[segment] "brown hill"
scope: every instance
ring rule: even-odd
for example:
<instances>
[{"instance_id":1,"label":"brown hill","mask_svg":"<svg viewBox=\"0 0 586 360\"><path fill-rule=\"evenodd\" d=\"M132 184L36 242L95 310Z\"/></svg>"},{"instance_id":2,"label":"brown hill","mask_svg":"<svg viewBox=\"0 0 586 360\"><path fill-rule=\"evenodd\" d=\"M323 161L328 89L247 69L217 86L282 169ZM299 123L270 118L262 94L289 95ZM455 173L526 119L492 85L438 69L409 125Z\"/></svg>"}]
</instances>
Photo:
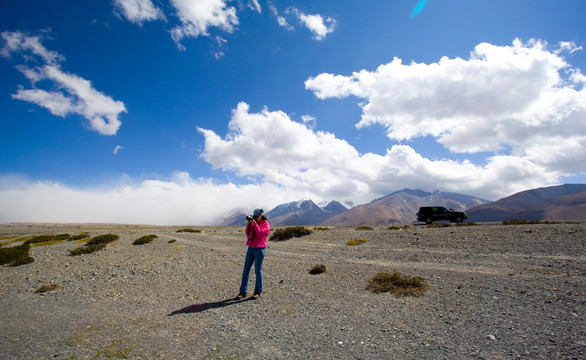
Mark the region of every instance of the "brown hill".
<instances>
[{"instance_id":1,"label":"brown hill","mask_svg":"<svg viewBox=\"0 0 586 360\"><path fill-rule=\"evenodd\" d=\"M498 221L514 219L537 220L577 220L584 219L583 210L585 202L582 195L578 195L586 190L586 184L568 184L529 190L517 193L499 200L493 203L483 205L472 208L467 211L469 221Z\"/></svg>"},{"instance_id":2,"label":"brown hill","mask_svg":"<svg viewBox=\"0 0 586 360\"><path fill-rule=\"evenodd\" d=\"M521 218L544 220L586 220L586 190L580 193L558 197L552 199L538 204L530 209L519 214Z\"/></svg>"}]
</instances>

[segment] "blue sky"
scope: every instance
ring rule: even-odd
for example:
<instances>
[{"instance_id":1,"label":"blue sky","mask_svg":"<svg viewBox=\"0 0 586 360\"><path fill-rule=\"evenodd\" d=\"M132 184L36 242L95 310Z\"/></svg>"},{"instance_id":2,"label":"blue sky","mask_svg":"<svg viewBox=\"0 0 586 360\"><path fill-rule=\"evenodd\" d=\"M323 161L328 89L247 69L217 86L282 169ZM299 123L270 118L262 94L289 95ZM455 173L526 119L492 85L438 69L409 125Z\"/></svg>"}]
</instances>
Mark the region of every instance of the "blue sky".
<instances>
[{"instance_id":1,"label":"blue sky","mask_svg":"<svg viewBox=\"0 0 586 360\"><path fill-rule=\"evenodd\" d=\"M586 2L575 0L431 0L425 1L129 0L97 1L61 0L20 0L0 4L0 222L105 222L163 224L213 224L232 212L260 207L268 209L285 202L311 198L315 202L337 200L358 205L407 187L432 191L439 188L494 200L526 189L557 184L586 182L586 75L586 31L583 24Z\"/></svg>"}]
</instances>

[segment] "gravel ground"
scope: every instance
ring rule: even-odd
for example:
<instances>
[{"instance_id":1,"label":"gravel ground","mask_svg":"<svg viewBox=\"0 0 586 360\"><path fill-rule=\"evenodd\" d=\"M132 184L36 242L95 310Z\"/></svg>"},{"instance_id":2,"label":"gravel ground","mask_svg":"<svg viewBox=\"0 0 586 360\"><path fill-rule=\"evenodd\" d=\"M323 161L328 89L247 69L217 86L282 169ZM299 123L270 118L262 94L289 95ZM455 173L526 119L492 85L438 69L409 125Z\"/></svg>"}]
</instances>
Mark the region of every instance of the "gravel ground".
<instances>
[{"instance_id":1,"label":"gravel ground","mask_svg":"<svg viewBox=\"0 0 586 360\"><path fill-rule=\"evenodd\" d=\"M0 225L1 243L11 236L89 232L91 236L115 232L121 238L97 253L68 257L68 251L83 244L68 242L30 248L36 262L18 267L0 266L0 359L451 359L585 359L586 347L585 305L586 295L586 224L576 224L505 225L497 224L440 228L417 226L402 230L338 228L314 231L313 235L281 242L269 242L264 267L265 291L259 300L232 301L237 292L246 250L243 227L197 227L202 233L177 233L178 227L63 225ZM396 297L388 293L370 293L366 281L380 271L397 272L426 278L430 291L423 297ZM147 245L131 245L135 239L152 233L159 237ZM314 264L326 264L327 272L316 276L307 273ZM58 290L36 294L41 285L58 284ZM348 239L365 238L368 242L355 246L346 245Z\"/></svg>"}]
</instances>

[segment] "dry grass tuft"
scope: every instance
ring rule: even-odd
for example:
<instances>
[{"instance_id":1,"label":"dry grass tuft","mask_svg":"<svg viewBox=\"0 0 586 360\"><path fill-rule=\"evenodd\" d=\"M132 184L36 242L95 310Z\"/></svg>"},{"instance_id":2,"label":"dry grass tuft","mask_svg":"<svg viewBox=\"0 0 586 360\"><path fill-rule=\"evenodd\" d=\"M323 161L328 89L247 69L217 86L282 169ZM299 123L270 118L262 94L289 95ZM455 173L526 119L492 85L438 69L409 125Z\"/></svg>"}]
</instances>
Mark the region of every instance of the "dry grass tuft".
<instances>
[{"instance_id":1,"label":"dry grass tuft","mask_svg":"<svg viewBox=\"0 0 586 360\"><path fill-rule=\"evenodd\" d=\"M440 228L451 227L452 225L448 223L433 223L428 225L427 224L427 228Z\"/></svg>"},{"instance_id":2,"label":"dry grass tuft","mask_svg":"<svg viewBox=\"0 0 586 360\"><path fill-rule=\"evenodd\" d=\"M37 291L36 289L35 293L43 293L58 290L62 289L63 288L59 285L54 283L52 284L46 284L42 286Z\"/></svg>"},{"instance_id":3,"label":"dry grass tuft","mask_svg":"<svg viewBox=\"0 0 586 360\"><path fill-rule=\"evenodd\" d=\"M71 241L75 241L85 239L90 237L89 233L85 232L82 232L82 233L75 235L71 236Z\"/></svg>"},{"instance_id":4,"label":"dry grass tuft","mask_svg":"<svg viewBox=\"0 0 586 360\"><path fill-rule=\"evenodd\" d=\"M178 233L201 233L201 230L197 229L188 228L184 228L179 230L175 231Z\"/></svg>"},{"instance_id":5,"label":"dry grass tuft","mask_svg":"<svg viewBox=\"0 0 586 360\"><path fill-rule=\"evenodd\" d=\"M106 244L99 244L89 245L85 244L87 245L71 250L67 250L70 252L69 256L77 256L79 255L92 253L103 249L106 247Z\"/></svg>"},{"instance_id":6,"label":"dry grass tuft","mask_svg":"<svg viewBox=\"0 0 586 360\"><path fill-rule=\"evenodd\" d=\"M400 226L391 226L386 229L390 230L407 230L411 228L411 226L407 224L406 225Z\"/></svg>"},{"instance_id":7,"label":"dry grass tuft","mask_svg":"<svg viewBox=\"0 0 586 360\"><path fill-rule=\"evenodd\" d=\"M372 227L368 226L360 226L356 228L354 229L356 230L375 230Z\"/></svg>"},{"instance_id":8,"label":"dry grass tuft","mask_svg":"<svg viewBox=\"0 0 586 360\"><path fill-rule=\"evenodd\" d=\"M324 264L316 264L309 270L309 274L313 274L313 275L325 273L327 270L326 265Z\"/></svg>"},{"instance_id":9,"label":"dry grass tuft","mask_svg":"<svg viewBox=\"0 0 586 360\"><path fill-rule=\"evenodd\" d=\"M86 245L90 246L93 245L97 245L102 244L106 245L107 244L115 241L119 239L119 236L115 234L103 234L105 235L100 235L95 237L88 241Z\"/></svg>"},{"instance_id":10,"label":"dry grass tuft","mask_svg":"<svg viewBox=\"0 0 586 360\"><path fill-rule=\"evenodd\" d=\"M47 235L43 235L35 236L25 242L25 243L32 244L49 243L53 243L71 239L71 236L68 234L60 234L56 235L50 234L45 234Z\"/></svg>"},{"instance_id":11,"label":"dry grass tuft","mask_svg":"<svg viewBox=\"0 0 586 360\"><path fill-rule=\"evenodd\" d=\"M396 271L394 273L382 272L377 273L374 277L369 280L368 281L369 290L375 293L386 292L390 292L398 296L416 296L416 297L425 295L425 294L428 289L427 281L423 278L418 276L414 277L408 275L404 275Z\"/></svg>"},{"instance_id":12,"label":"dry grass tuft","mask_svg":"<svg viewBox=\"0 0 586 360\"><path fill-rule=\"evenodd\" d=\"M459 223L456 223L455 225L456 227L467 226L478 226L478 224L474 222L463 222Z\"/></svg>"},{"instance_id":13,"label":"dry grass tuft","mask_svg":"<svg viewBox=\"0 0 586 360\"><path fill-rule=\"evenodd\" d=\"M560 222L553 221L533 220L528 220L512 219L510 220L503 220L501 223L504 225L525 225L532 224L530 225L537 224L559 224Z\"/></svg>"},{"instance_id":14,"label":"dry grass tuft","mask_svg":"<svg viewBox=\"0 0 586 360\"><path fill-rule=\"evenodd\" d=\"M155 239L159 237L157 235L147 235L135 240L132 244L135 245L141 245L149 243Z\"/></svg>"},{"instance_id":15,"label":"dry grass tuft","mask_svg":"<svg viewBox=\"0 0 586 360\"><path fill-rule=\"evenodd\" d=\"M269 240L276 241L280 241L287 240L293 238L299 238L308 235L312 234L313 231L302 226L297 226L293 227L288 227L284 229L277 229L273 234Z\"/></svg>"},{"instance_id":16,"label":"dry grass tuft","mask_svg":"<svg viewBox=\"0 0 586 360\"><path fill-rule=\"evenodd\" d=\"M357 239L353 239L346 242L346 245L351 246L359 245L364 243L368 241L367 240L363 238L359 238Z\"/></svg>"},{"instance_id":17,"label":"dry grass tuft","mask_svg":"<svg viewBox=\"0 0 586 360\"><path fill-rule=\"evenodd\" d=\"M29 252L30 244L26 243L19 246L9 247L0 248L0 265L18 266L34 262L34 258L29 256Z\"/></svg>"},{"instance_id":18,"label":"dry grass tuft","mask_svg":"<svg viewBox=\"0 0 586 360\"><path fill-rule=\"evenodd\" d=\"M90 240L83 246L72 250L67 250L70 252L69 256L75 256L92 253L101 250L105 248L107 244L115 241L119 239L119 236L115 234L107 234L101 235L95 237Z\"/></svg>"}]
</instances>

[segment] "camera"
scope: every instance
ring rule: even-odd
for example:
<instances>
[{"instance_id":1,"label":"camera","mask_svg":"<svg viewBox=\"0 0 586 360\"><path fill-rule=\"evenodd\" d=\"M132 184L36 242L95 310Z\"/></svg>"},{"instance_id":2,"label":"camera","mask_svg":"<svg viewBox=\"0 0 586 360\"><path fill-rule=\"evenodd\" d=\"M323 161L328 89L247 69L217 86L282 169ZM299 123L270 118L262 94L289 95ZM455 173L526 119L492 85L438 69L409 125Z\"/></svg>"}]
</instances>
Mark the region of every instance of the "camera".
<instances>
[{"instance_id":1,"label":"camera","mask_svg":"<svg viewBox=\"0 0 586 360\"><path fill-rule=\"evenodd\" d=\"M247 221L252 221L253 219L252 215L247 215L246 218Z\"/></svg>"}]
</instances>

